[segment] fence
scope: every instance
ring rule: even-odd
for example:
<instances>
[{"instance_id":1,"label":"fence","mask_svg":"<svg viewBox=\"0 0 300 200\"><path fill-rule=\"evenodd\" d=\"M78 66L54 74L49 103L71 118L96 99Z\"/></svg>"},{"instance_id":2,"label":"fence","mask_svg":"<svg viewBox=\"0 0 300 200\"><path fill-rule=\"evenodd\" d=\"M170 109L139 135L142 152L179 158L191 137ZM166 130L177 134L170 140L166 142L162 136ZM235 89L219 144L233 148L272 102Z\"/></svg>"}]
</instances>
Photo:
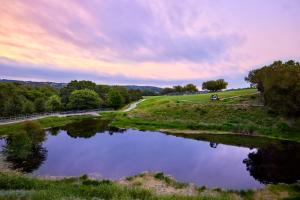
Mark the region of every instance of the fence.
<instances>
[{"instance_id":1,"label":"fence","mask_svg":"<svg viewBox=\"0 0 300 200\"><path fill-rule=\"evenodd\" d=\"M92 109L88 110L74 110L70 111L52 112L41 113L33 114L29 114L13 116L4 117L0 117L0 123L3 123L16 121L30 119L39 118L49 116L53 116L68 115L84 113L98 112L107 110L109 109Z\"/></svg>"}]
</instances>

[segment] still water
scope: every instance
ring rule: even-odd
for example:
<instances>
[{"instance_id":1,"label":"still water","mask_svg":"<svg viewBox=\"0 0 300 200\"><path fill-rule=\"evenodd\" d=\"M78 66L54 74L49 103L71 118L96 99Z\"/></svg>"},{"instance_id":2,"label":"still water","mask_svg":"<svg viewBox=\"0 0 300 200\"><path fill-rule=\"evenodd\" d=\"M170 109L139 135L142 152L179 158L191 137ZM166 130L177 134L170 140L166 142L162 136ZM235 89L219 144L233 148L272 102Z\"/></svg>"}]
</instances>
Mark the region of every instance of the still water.
<instances>
[{"instance_id":1,"label":"still water","mask_svg":"<svg viewBox=\"0 0 300 200\"><path fill-rule=\"evenodd\" d=\"M43 139L34 144L24 138L8 138L0 140L2 156L12 169L18 169L36 176L79 176L85 174L99 178L116 179L137 174L146 171L160 171L170 175L183 182L190 182L201 186L237 189L260 188L264 183L293 182L299 179L300 160L299 156L300 150L299 144L295 143L277 144L271 144L258 148L252 148L229 145L169 135L159 132L117 129L108 127L107 122L95 120L82 123L72 124L62 128L58 128L47 131Z\"/></svg>"}]
</instances>

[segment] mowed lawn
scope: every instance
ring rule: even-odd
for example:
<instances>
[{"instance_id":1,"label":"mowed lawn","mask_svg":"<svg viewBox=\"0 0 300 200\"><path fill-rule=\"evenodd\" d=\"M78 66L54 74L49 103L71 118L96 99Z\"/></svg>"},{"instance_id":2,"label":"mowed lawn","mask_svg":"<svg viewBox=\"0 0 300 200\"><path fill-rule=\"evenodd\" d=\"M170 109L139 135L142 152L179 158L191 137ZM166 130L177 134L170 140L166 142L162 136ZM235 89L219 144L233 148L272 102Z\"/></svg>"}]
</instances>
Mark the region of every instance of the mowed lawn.
<instances>
[{"instance_id":1,"label":"mowed lawn","mask_svg":"<svg viewBox=\"0 0 300 200\"><path fill-rule=\"evenodd\" d=\"M115 116L114 125L126 128L133 127L146 130L177 129L180 130L203 130L215 133L227 132L231 132L250 135L262 135L270 137L300 141L299 133L299 127L297 125L299 120L291 120L275 114L262 105L259 99L259 95L256 89L244 89L240 90L228 91L214 93L173 96L160 96L146 97L146 100L139 104L137 108L128 113L120 113ZM214 102L210 101L210 96L217 93L220 98L225 100Z\"/></svg>"}]
</instances>

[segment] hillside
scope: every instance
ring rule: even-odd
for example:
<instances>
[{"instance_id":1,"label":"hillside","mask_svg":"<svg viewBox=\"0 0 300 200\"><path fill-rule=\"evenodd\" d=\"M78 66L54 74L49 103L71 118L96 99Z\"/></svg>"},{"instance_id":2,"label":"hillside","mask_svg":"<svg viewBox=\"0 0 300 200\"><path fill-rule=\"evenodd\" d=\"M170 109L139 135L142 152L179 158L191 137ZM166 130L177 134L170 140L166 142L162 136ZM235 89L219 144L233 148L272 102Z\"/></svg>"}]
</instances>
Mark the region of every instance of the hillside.
<instances>
[{"instance_id":1,"label":"hillside","mask_svg":"<svg viewBox=\"0 0 300 200\"><path fill-rule=\"evenodd\" d=\"M125 85L125 87L129 90L135 90L148 91L156 93L160 93L162 90L163 89L158 87L152 86L145 86L129 85Z\"/></svg>"},{"instance_id":2,"label":"hillside","mask_svg":"<svg viewBox=\"0 0 300 200\"><path fill-rule=\"evenodd\" d=\"M11 83L12 82L23 84L31 86L48 86L55 87L53 88L59 89L67 85L67 83L62 83L50 82L46 82L30 81L14 80L4 79L0 79L0 83L3 82ZM123 85L129 90L134 90L149 91L155 93L160 93L162 89L162 88L157 87L153 86L146 86L128 85Z\"/></svg>"},{"instance_id":3,"label":"hillside","mask_svg":"<svg viewBox=\"0 0 300 200\"><path fill-rule=\"evenodd\" d=\"M65 83L48 82L43 82L29 81L13 80L4 79L0 79L0 82L13 83L11 82L23 84L36 87L37 85L37 87L42 86L50 86L54 88L59 89L65 86L67 84Z\"/></svg>"},{"instance_id":4,"label":"hillside","mask_svg":"<svg viewBox=\"0 0 300 200\"><path fill-rule=\"evenodd\" d=\"M134 110L127 114L121 113L115 116L114 125L122 127L133 127L145 130L163 130L169 132L177 132L181 129L181 132L196 133L202 132L211 133L233 133L245 135L262 135L270 137L295 140L300 141L298 133L299 131L297 120L292 121L281 116L275 115L272 113L260 103L259 95L255 89L242 89L244 90L226 91L217 93L221 100L216 102L211 102L210 97L211 93L205 94L186 95L176 96L163 96L149 97L144 101Z\"/></svg>"}]
</instances>

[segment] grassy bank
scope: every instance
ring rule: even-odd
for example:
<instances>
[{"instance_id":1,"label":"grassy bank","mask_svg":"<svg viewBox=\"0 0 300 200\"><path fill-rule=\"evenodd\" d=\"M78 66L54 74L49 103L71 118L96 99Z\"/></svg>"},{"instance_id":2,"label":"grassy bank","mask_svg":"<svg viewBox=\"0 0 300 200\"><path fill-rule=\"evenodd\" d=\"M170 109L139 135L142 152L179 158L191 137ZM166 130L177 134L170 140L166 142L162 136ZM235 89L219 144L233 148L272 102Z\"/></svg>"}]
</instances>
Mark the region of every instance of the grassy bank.
<instances>
[{"instance_id":1,"label":"grassy bank","mask_svg":"<svg viewBox=\"0 0 300 200\"><path fill-rule=\"evenodd\" d=\"M150 97L145 101L139 104L137 108L128 113L105 113L102 117L110 118L114 118L113 125L126 128L134 127L139 129L150 130L173 129L185 131L188 130L203 130L209 133L233 133L247 135L256 135L289 140L300 141L300 119L296 120L289 119L276 115L266 108L261 105L258 95L254 89L243 89L245 90L227 91L218 93L219 97L223 99L222 101L210 102L210 94L185 95L179 96L166 96Z\"/></svg>"},{"instance_id":2,"label":"grassy bank","mask_svg":"<svg viewBox=\"0 0 300 200\"><path fill-rule=\"evenodd\" d=\"M59 117L49 117L37 120L34 120L38 122L39 122L42 128L46 128L53 127L63 126L67 124L89 118L94 118L94 116L83 115L81 116L77 116ZM0 127L0 136L3 136L13 134L22 131L24 131L23 128L22 122L14 124L2 125Z\"/></svg>"},{"instance_id":3,"label":"grassy bank","mask_svg":"<svg viewBox=\"0 0 300 200\"><path fill-rule=\"evenodd\" d=\"M207 189L204 187L196 187L191 185L179 183L167 176L161 173L147 174L141 174L133 177L129 177L121 181L115 182L105 180L99 181L89 179L85 176L77 178L67 178L59 180L45 180L33 178L27 176L9 172L0 172L0 199L10 200L15 199L45 199L45 200L49 199L53 200L58 199L140 199L152 199L150 200L161 199L171 200L180 199L239 199L282 199L286 198L291 199L296 199L300 194L299 190L300 186L299 183L288 185L282 184L274 185L270 185L262 189L251 191L226 191L219 189ZM157 182L159 184L162 190L156 187Z\"/></svg>"}]
</instances>

